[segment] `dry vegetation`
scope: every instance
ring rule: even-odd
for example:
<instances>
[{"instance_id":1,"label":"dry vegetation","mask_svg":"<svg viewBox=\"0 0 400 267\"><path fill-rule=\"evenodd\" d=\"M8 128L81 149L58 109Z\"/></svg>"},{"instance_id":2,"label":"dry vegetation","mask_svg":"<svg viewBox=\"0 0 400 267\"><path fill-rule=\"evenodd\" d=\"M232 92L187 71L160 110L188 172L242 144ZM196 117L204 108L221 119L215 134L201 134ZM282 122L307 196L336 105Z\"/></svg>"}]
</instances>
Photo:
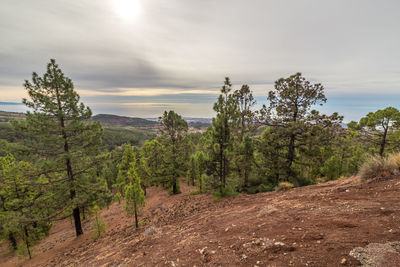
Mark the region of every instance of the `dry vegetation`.
<instances>
[{"instance_id":1,"label":"dry vegetation","mask_svg":"<svg viewBox=\"0 0 400 267\"><path fill-rule=\"evenodd\" d=\"M399 174L400 166L400 153L390 154L388 157L382 157L377 155L369 157L361 167L359 173L359 175L364 182L373 179L377 179Z\"/></svg>"}]
</instances>

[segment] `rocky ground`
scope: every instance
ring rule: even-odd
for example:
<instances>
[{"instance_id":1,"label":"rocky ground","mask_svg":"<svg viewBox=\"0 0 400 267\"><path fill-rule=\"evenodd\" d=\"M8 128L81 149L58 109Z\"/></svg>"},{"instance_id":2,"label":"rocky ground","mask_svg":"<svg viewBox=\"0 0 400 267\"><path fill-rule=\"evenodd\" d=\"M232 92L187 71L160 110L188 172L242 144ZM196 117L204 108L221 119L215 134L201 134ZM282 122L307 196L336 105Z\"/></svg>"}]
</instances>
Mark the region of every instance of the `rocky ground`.
<instances>
[{"instance_id":1,"label":"rocky ground","mask_svg":"<svg viewBox=\"0 0 400 267\"><path fill-rule=\"evenodd\" d=\"M91 221L85 222L85 235L75 239L73 226L69 220L58 222L53 228L50 236L38 244L34 249L35 257L31 260L22 260L7 252L5 245L0 249L0 266L7 266L199 266L361 266L400 266L398 243L394 241L400 241L400 179L395 177L362 185L357 177L294 189L288 191L239 196L214 203L211 195L189 195L190 187L182 185L183 193L176 196L168 196L166 192L158 188L148 189L147 205L141 218L144 222L138 231L132 228L133 218L127 216L121 204L115 203L101 213L108 226L107 233L95 241L90 238Z\"/></svg>"}]
</instances>

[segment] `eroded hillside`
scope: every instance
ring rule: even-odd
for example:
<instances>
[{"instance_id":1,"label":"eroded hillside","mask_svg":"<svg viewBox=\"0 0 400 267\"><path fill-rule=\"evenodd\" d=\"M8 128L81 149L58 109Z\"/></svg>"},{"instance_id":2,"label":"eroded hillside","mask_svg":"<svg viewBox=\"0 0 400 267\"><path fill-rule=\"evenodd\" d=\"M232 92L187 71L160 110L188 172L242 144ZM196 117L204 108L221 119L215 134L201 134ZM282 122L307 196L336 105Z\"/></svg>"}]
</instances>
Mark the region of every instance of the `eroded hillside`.
<instances>
[{"instance_id":1,"label":"eroded hillside","mask_svg":"<svg viewBox=\"0 0 400 267\"><path fill-rule=\"evenodd\" d=\"M141 218L148 222L138 230L133 230L133 218L127 217L122 204L115 203L101 212L108 227L108 233L94 241L90 238L90 222L85 222L86 232L82 237L75 238L73 227L69 220L57 223L50 236L35 247L35 257L31 260L20 260L9 254L1 255L5 266L132 266L358 266L359 262L348 255L354 247L363 247L371 243L383 243L400 240L400 179L395 178L361 185L358 177L295 189L285 192L275 192L252 195L243 195L213 203L211 195L188 195L191 188L182 185L184 193L176 196L168 196L166 192L158 188L148 189L147 205Z\"/></svg>"}]
</instances>

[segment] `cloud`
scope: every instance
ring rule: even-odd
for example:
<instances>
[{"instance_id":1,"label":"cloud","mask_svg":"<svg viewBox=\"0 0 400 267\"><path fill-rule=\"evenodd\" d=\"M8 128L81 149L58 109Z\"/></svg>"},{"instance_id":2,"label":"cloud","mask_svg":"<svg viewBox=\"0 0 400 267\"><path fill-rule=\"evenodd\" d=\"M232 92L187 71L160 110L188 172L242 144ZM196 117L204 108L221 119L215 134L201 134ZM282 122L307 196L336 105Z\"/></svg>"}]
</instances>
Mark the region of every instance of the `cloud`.
<instances>
[{"instance_id":1,"label":"cloud","mask_svg":"<svg viewBox=\"0 0 400 267\"><path fill-rule=\"evenodd\" d=\"M17 101L24 95L23 80L30 78L33 71L43 73L50 58L56 58L66 75L71 78L84 99L101 101L105 96L117 103L122 96L131 101L153 101L136 97L146 97L165 102L177 98L182 102L184 98L190 103L205 101L211 106L225 76L230 76L235 85L249 84L257 97L265 96L268 90L272 90L274 81L300 71L311 81L320 82L325 86L328 97L346 96L356 100L360 94L371 94L378 92L377 101L395 97L400 86L400 37L398 33L400 1L388 0L383 4L374 0L341 0L331 1L309 0L281 0L244 2L239 0L203 1L181 1L141 0L141 12L135 20L124 20L113 10L114 0L95 1L37 0L3 0L0 15L0 100ZM186 112L191 113L191 109L180 108Z\"/></svg>"}]
</instances>

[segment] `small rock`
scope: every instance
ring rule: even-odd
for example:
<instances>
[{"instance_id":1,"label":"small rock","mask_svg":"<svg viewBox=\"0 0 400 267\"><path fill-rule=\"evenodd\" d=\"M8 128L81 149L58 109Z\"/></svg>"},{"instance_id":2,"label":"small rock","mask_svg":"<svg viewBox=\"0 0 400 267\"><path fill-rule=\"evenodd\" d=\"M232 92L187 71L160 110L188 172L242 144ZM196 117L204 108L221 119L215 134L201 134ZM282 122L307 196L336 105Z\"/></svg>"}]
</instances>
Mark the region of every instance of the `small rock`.
<instances>
[{"instance_id":1,"label":"small rock","mask_svg":"<svg viewBox=\"0 0 400 267\"><path fill-rule=\"evenodd\" d=\"M152 226L148 228L144 231L143 235L145 236L145 237L157 234L161 234L161 230L158 229L153 226Z\"/></svg>"},{"instance_id":2,"label":"small rock","mask_svg":"<svg viewBox=\"0 0 400 267\"><path fill-rule=\"evenodd\" d=\"M205 247L199 250L200 254L203 254L201 255L205 254L205 249L206 251L207 247Z\"/></svg>"},{"instance_id":3,"label":"small rock","mask_svg":"<svg viewBox=\"0 0 400 267\"><path fill-rule=\"evenodd\" d=\"M249 257L244 254L242 254L242 259L247 259Z\"/></svg>"},{"instance_id":4,"label":"small rock","mask_svg":"<svg viewBox=\"0 0 400 267\"><path fill-rule=\"evenodd\" d=\"M342 258L341 262L339 262L343 265L345 265L347 262L346 258Z\"/></svg>"}]
</instances>

